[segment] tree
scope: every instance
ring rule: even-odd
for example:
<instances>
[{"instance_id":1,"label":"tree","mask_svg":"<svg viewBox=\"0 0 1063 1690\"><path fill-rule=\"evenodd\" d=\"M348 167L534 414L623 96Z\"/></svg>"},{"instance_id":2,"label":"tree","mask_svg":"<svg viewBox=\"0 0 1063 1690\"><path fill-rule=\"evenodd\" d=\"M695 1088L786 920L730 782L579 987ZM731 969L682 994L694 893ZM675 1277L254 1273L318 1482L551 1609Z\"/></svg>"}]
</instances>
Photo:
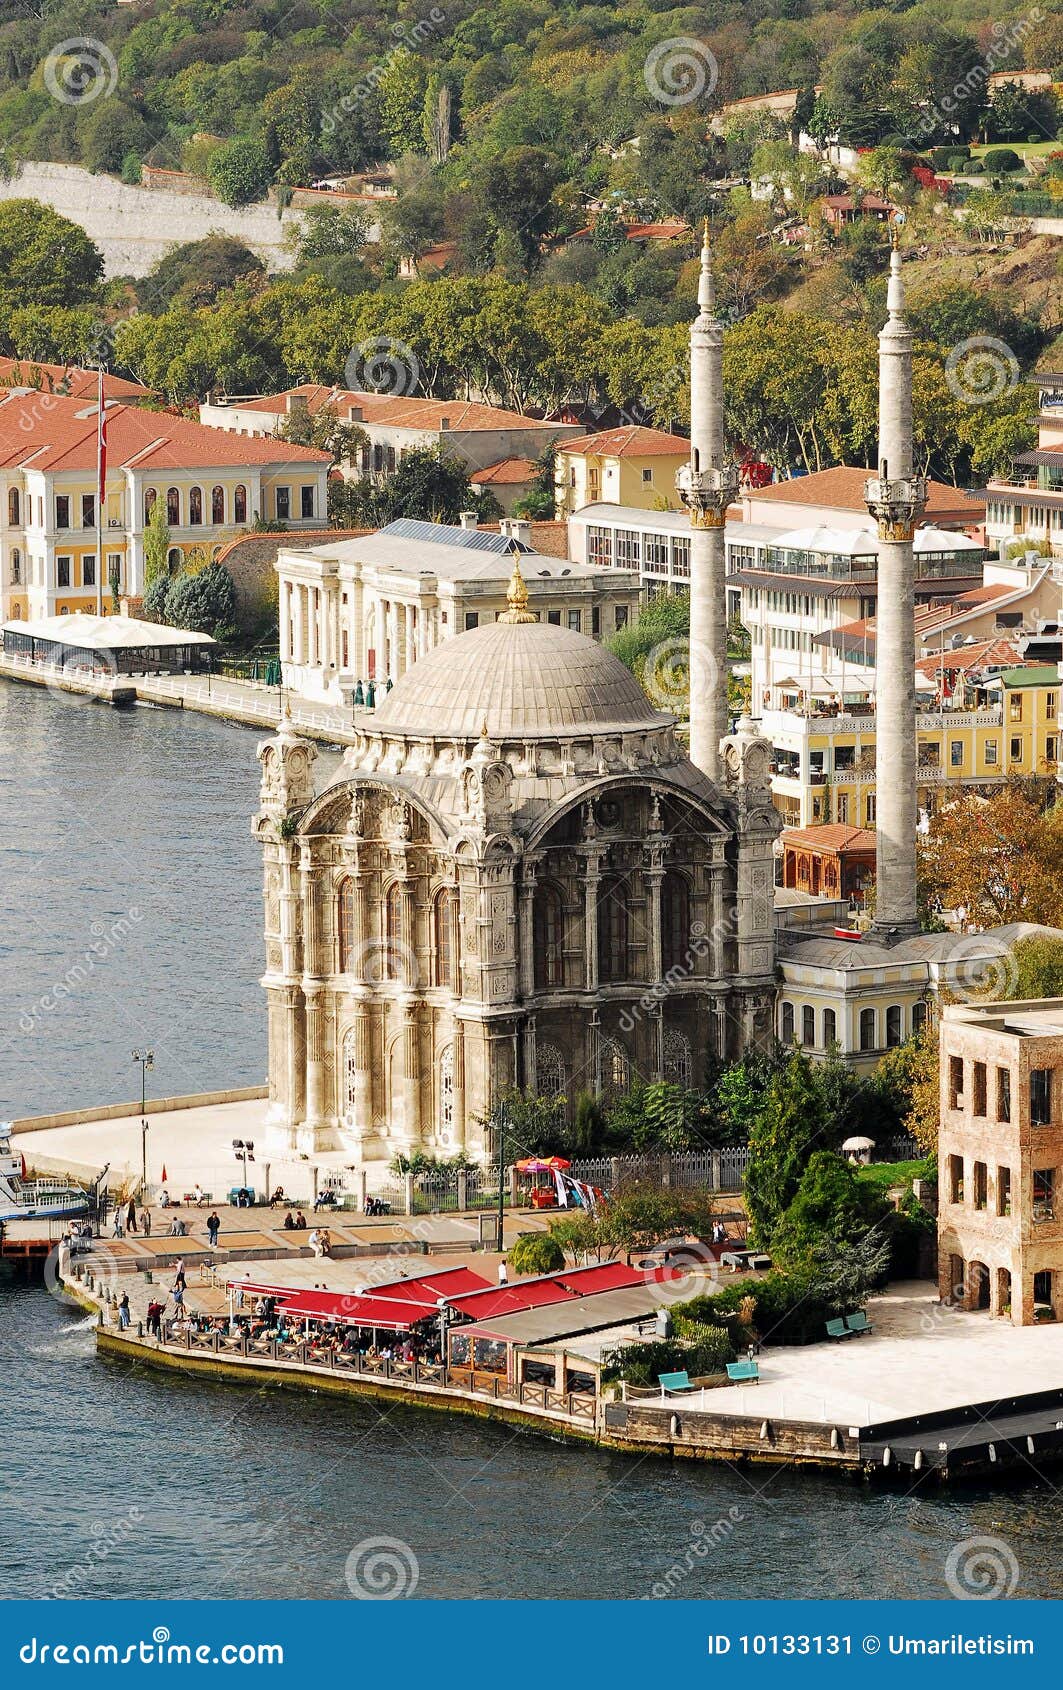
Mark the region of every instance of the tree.
<instances>
[{"instance_id":1,"label":"tree","mask_svg":"<svg viewBox=\"0 0 1063 1690\"><path fill-rule=\"evenodd\" d=\"M1016 1000L1063 997L1063 940L1033 936L1019 939L1011 949L1007 997Z\"/></svg>"},{"instance_id":2,"label":"tree","mask_svg":"<svg viewBox=\"0 0 1063 1690\"><path fill-rule=\"evenodd\" d=\"M25 306L79 306L93 301L104 272L103 256L82 228L46 206L32 200L13 199L0 202L0 322L13 310Z\"/></svg>"},{"instance_id":3,"label":"tree","mask_svg":"<svg viewBox=\"0 0 1063 1690\"><path fill-rule=\"evenodd\" d=\"M170 530L168 526L165 501L157 496L152 505L144 531L144 549L145 583L149 590L156 582L167 581L169 569Z\"/></svg>"},{"instance_id":4,"label":"tree","mask_svg":"<svg viewBox=\"0 0 1063 1690\"><path fill-rule=\"evenodd\" d=\"M745 1187L745 1198L753 1239L762 1248L771 1248L778 1223L796 1195L805 1166L814 1147L822 1139L827 1125L822 1098L810 1061L802 1051L794 1050L771 1078L761 1106L751 1123Z\"/></svg>"},{"instance_id":5,"label":"tree","mask_svg":"<svg viewBox=\"0 0 1063 1690\"><path fill-rule=\"evenodd\" d=\"M906 154L897 147L883 145L874 148L867 154L861 157L858 164L858 174L861 182L885 199L890 199L894 186L908 179L909 173Z\"/></svg>"},{"instance_id":6,"label":"tree","mask_svg":"<svg viewBox=\"0 0 1063 1690\"><path fill-rule=\"evenodd\" d=\"M565 1264L564 1250L557 1238L550 1232L520 1236L509 1249L507 1261L516 1275L540 1275L553 1273L562 1269Z\"/></svg>"},{"instance_id":7,"label":"tree","mask_svg":"<svg viewBox=\"0 0 1063 1690\"><path fill-rule=\"evenodd\" d=\"M904 1128L916 1141L922 1151L929 1155L936 1155L940 1121L940 1089L939 1042L937 1025L928 1018L917 1037L912 1041L913 1051L911 1101L904 1119Z\"/></svg>"},{"instance_id":8,"label":"tree","mask_svg":"<svg viewBox=\"0 0 1063 1690\"><path fill-rule=\"evenodd\" d=\"M832 1151L820 1150L811 1155L802 1175L793 1199L781 1217L773 1235L772 1246L774 1259L784 1266L795 1266L812 1260L815 1250L825 1243L840 1245L856 1243L864 1236L873 1222L884 1209L883 1201L866 1182L862 1182L849 1164Z\"/></svg>"},{"instance_id":9,"label":"tree","mask_svg":"<svg viewBox=\"0 0 1063 1690\"><path fill-rule=\"evenodd\" d=\"M334 465L351 465L359 460L361 450L369 438L359 425L343 422L332 408L326 406L312 415L308 409L295 409L285 416L278 431L278 437L288 442L329 452Z\"/></svg>"},{"instance_id":10,"label":"tree","mask_svg":"<svg viewBox=\"0 0 1063 1690\"><path fill-rule=\"evenodd\" d=\"M404 457L396 471L379 491L375 503L379 523L384 524L400 517L410 517L455 524L463 510L476 507L480 502L472 490L468 467L442 447L412 448Z\"/></svg>"},{"instance_id":11,"label":"tree","mask_svg":"<svg viewBox=\"0 0 1063 1690\"><path fill-rule=\"evenodd\" d=\"M288 231L285 241L295 249L297 264L302 265L315 259L359 255L369 240L370 222L367 216L355 208L323 204L312 206L301 214L301 223Z\"/></svg>"},{"instance_id":12,"label":"tree","mask_svg":"<svg viewBox=\"0 0 1063 1690\"><path fill-rule=\"evenodd\" d=\"M987 799L965 793L937 812L919 842L918 863L921 900L930 908L961 911L963 926L990 919L999 924L1021 920L1060 926L1063 915L1063 807L1043 808L1048 791L1046 782L1011 780Z\"/></svg>"},{"instance_id":13,"label":"tree","mask_svg":"<svg viewBox=\"0 0 1063 1690\"><path fill-rule=\"evenodd\" d=\"M666 1238L705 1237L713 1219L713 1195L706 1190L676 1188L658 1189L633 1186L621 1188L612 1195L606 1220L610 1237L615 1247L630 1256L633 1252L646 1250Z\"/></svg>"},{"instance_id":14,"label":"tree","mask_svg":"<svg viewBox=\"0 0 1063 1690\"><path fill-rule=\"evenodd\" d=\"M231 573L221 564L214 563L196 573L180 572L173 582L167 596L167 616L172 625L210 635L222 643L229 643L236 637L237 605L235 584Z\"/></svg>"},{"instance_id":15,"label":"tree","mask_svg":"<svg viewBox=\"0 0 1063 1690\"><path fill-rule=\"evenodd\" d=\"M486 162L480 172L476 185L487 228L494 231L494 259L505 267L507 263L526 274L535 269L539 262L543 239L556 225L557 210L552 197L560 175L557 158L541 146L517 146Z\"/></svg>"},{"instance_id":16,"label":"tree","mask_svg":"<svg viewBox=\"0 0 1063 1690\"><path fill-rule=\"evenodd\" d=\"M208 168L208 178L214 191L223 202L235 208L263 199L273 179L273 170L264 144L254 136L237 137L212 154Z\"/></svg>"},{"instance_id":17,"label":"tree","mask_svg":"<svg viewBox=\"0 0 1063 1690\"><path fill-rule=\"evenodd\" d=\"M138 305L158 315L178 300L193 306L208 306L230 291L242 277L266 277L266 268L261 258L240 239L216 233L196 240L175 245L159 259L147 276L136 283Z\"/></svg>"}]
</instances>

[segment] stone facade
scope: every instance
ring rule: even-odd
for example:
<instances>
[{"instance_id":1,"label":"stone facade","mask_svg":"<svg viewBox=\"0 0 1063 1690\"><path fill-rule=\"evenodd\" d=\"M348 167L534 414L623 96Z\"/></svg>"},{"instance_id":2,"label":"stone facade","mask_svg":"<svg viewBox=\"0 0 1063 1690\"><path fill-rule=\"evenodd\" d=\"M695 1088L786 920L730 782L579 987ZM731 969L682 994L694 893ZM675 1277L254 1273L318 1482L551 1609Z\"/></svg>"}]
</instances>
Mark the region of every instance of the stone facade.
<instances>
[{"instance_id":1,"label":"stone facade","mask_svg":"<svg viewBox=\"0 0 1063 1690\"><path fill-rule=\"evenodd\" d=\"M709 1054L735 1055L773 1030L772 848L778 825L771 801L767 748L746 723L723 743L723 781L708 782L677 746L673 718L654 711L627 669L589 638L533 621L519 584L517 613L446 643L416 665L361 728L334 781L314 792L314 750L287 727L261 747L262 803L256 826L264 854L271 1131L279 1146L305 1152L342 1148L362 1163L420 1147L438 1155L490 1156L492 1111L513 1086L541 1095L613 1094L639 1077L701 1084Z\"/></svg>"},{"instance_id":2,"label":"stone facade","mask_svg":"<svg viewBox=\"0 0 1063 1690\"><path fill-rule=\"evenodd\" d=\"M939 1155L939 1283L942 1300L1004 1316L1021 1325L1033 1324L1037 1309L1059 1321L1063 1313L1063 1000L946 1007L942 1018L940 1050L941 1085Z\"/></svg>"}]
</instances>

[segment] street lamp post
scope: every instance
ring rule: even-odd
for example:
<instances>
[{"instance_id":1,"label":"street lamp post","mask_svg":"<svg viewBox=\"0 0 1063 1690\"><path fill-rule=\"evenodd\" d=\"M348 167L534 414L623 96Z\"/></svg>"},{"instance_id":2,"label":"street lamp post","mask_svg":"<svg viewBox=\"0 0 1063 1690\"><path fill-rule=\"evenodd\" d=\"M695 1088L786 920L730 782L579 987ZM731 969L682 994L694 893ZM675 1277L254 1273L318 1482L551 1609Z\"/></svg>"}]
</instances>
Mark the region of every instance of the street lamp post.
<instances>
[{"instance_id":1,"label":"street lamp post","mask_svg":"<svg viewBox=\"0 0 1063 1690\"><path fill-rule=\"evenodd\" d=\"M248 1190L247 1173L248 1160L254 1161L254 1142L237 1139L232 1141L234 1151L238 1158L242 1160L243 1170L243 1190Z\"/></svg>"},{"instance_id":2,"label":"street lamp post","mask_svg":"<svg viewBox=\"0 0 1063 1690\"><path fill-rule=\"evenodd\" d=\"M500 1254L504 1254L504 1204L505 1140L506 1114L505 1103L500 1103L498 1114L498 1206L497 1233L497 1249Z\"/></svg>"},{"instance_id":3,"label":"street lamp post","mask_svg":"<svg viewBox=\"0 0 1063 1690\"><path fill-rule=\"evenodd\" d=\"M149 1124L146 1115L146 1071L154 1067L154 1052L150 1049L142 1050L134 1049L131 1058L141 1066L141 1121L142 1143L142 1189L147 1190L147 1170L146 1143Z\"/></svg>"}]
</instances>

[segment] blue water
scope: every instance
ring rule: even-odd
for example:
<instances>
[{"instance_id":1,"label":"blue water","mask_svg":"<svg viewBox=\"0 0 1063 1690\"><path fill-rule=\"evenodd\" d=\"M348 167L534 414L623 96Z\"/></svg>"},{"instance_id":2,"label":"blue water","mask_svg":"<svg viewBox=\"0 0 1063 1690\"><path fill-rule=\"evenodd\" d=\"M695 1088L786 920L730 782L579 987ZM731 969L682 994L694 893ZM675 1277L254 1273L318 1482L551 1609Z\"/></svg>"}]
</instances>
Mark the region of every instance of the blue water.
<instances>
[{"instance_id":1,"label":"blue water","mask_svg":"<svg viewBox=\"0 0 1063 1690\"><path fill-rule=\"evenodd\" d=\"M553 1444L501 1426L346 1399L208 1384L98 1360L85 1316L0 1271L0 1597L344 1597L347 1556L366 1540L394 1540L384 1551L426 1597L948 1597L947 1557L970 1537L993 1537L1016 1559L1018 1596L1063 1596L1063 1536L1052 1475L1009 1490L894 1492L792 1469L675 1464ZM134 1044L154 1045L160 1094L260 1081L264 1065L258 856L249 829L258 782L254 733L191 715L139 709L122 713L0 683L0 905L1 1113L28 1113L135 1096ZM94 941L107 948L65 996L54 991Z\"/></svg>"}]
</instances>

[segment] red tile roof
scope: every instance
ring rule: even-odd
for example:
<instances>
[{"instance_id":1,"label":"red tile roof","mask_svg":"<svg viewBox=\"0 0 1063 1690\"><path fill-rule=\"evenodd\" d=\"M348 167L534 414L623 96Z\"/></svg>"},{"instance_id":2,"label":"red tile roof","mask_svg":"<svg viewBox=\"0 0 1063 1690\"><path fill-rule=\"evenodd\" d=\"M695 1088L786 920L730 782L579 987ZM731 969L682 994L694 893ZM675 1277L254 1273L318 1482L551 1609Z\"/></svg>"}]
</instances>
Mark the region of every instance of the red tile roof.
<instances>
[{"instance_id":1,"label":"red tile roof","mask_svg":"<svg viewBox=\"0 0 1063 1690\"><path fill-rule=\"evenodd\" d=\"M876 851L876 833L872 830L838 824L823 824L804 828L784 829L780 839L783 845L840 852L845 850Z\"/></svg>"},{"instance_id":2,"label":"red tile roof","mask_svg":"<svg viewBox=\"0 0 1063 1690\"><path fill-rule=\"evenodd\" d=\"M690 443L683 437L647 427L628 425L589 436L563 441L558 448L562 451L587 456L616 457L640 457L653 455L689 457Z\"/></svg>"},{"instance_id":3,"label":"red tile roof","mask_svg":"<svg viewBox=\"0 0 1063 1690\"><path fill-rule=\"evenodd\" d=\"M861 467L839 466L744 492L742 497L749 500L754 514L759 501L782 502L856 511L866 515L864 487L871 472ZM965 526L974 526L985 519L985 500L972 499L960 489L930 480L925 518L930 522L946 517L962 521Z\"/></svg>"},{"instance_id":4,"label":"red tile roof","mask_svg":"<svg viewBox=\"0 0 1063 1690\"><path fill-rule=\"evenodd\" d=\"M289 464L303 464L317 468L330 462L327 452L269 439L252 439L206 427L179 417L120 404L108 407L108 458L112 468L139 467L161 471ZM12 393L0 399L0 465L21 465L48 472L96 468L96 404L51 395Z\"/></svg>"},{"instance_id":5,"label":"red tile roof","mask_svg":"<svg viewBox=\"0 0 1063 1690\"><path fill-rule=\"evenodd\" d=\"M95 400L98 390L98 371L74 366L46 362L41 360L0 357L0 387L25 387L53 393L61 388L71 397L78 399L88 398ZM104 397L114 400L152 397L152 390L137 383L104 372Z\"/></svg>"},{"instance_id":6,"label":"red tile roof","mask_svg":"<svg viewBox=\"0 0 1063 1690\"><path fill-rule=\"evenodd\" d=\"M930 677L934 677L942 673L962 673L985 666L1008 667L1016 665L1019 657L1017 641L1013 638L998 638L929 655L917 660L915 666L918 671Z\"/></svg>"},{"instance_id":7,"label":"red tile roof","mask_svg":"<svg viewBox=\"0 0 1063 1690\"><path fill-rule=\"evenodd\" d=\"M506 458L473 473L470 477L471 483L486 485L520 485L532 479L536 473L536 466L533 460L519 458Z\"/></svg>"},{"instance_id":8,"label":"red tile roof","mask_svg":"<svg viewBox=\"0 0 1063 1690\"><path fill-rule=\"evenodd\" d=\"M279 416L289 415L291 398L302 401L311 414L329 408L348 419L351 409L361 410L363 421L403 427L441 430L445 421L449 430L473 431L511 428L550 427L540 419L473 401L445 400L357 391L311 384L306 384L278 394L246 398L235 397L229 401L231 409L263 412Z\"/></svg>"}]
</instances>

